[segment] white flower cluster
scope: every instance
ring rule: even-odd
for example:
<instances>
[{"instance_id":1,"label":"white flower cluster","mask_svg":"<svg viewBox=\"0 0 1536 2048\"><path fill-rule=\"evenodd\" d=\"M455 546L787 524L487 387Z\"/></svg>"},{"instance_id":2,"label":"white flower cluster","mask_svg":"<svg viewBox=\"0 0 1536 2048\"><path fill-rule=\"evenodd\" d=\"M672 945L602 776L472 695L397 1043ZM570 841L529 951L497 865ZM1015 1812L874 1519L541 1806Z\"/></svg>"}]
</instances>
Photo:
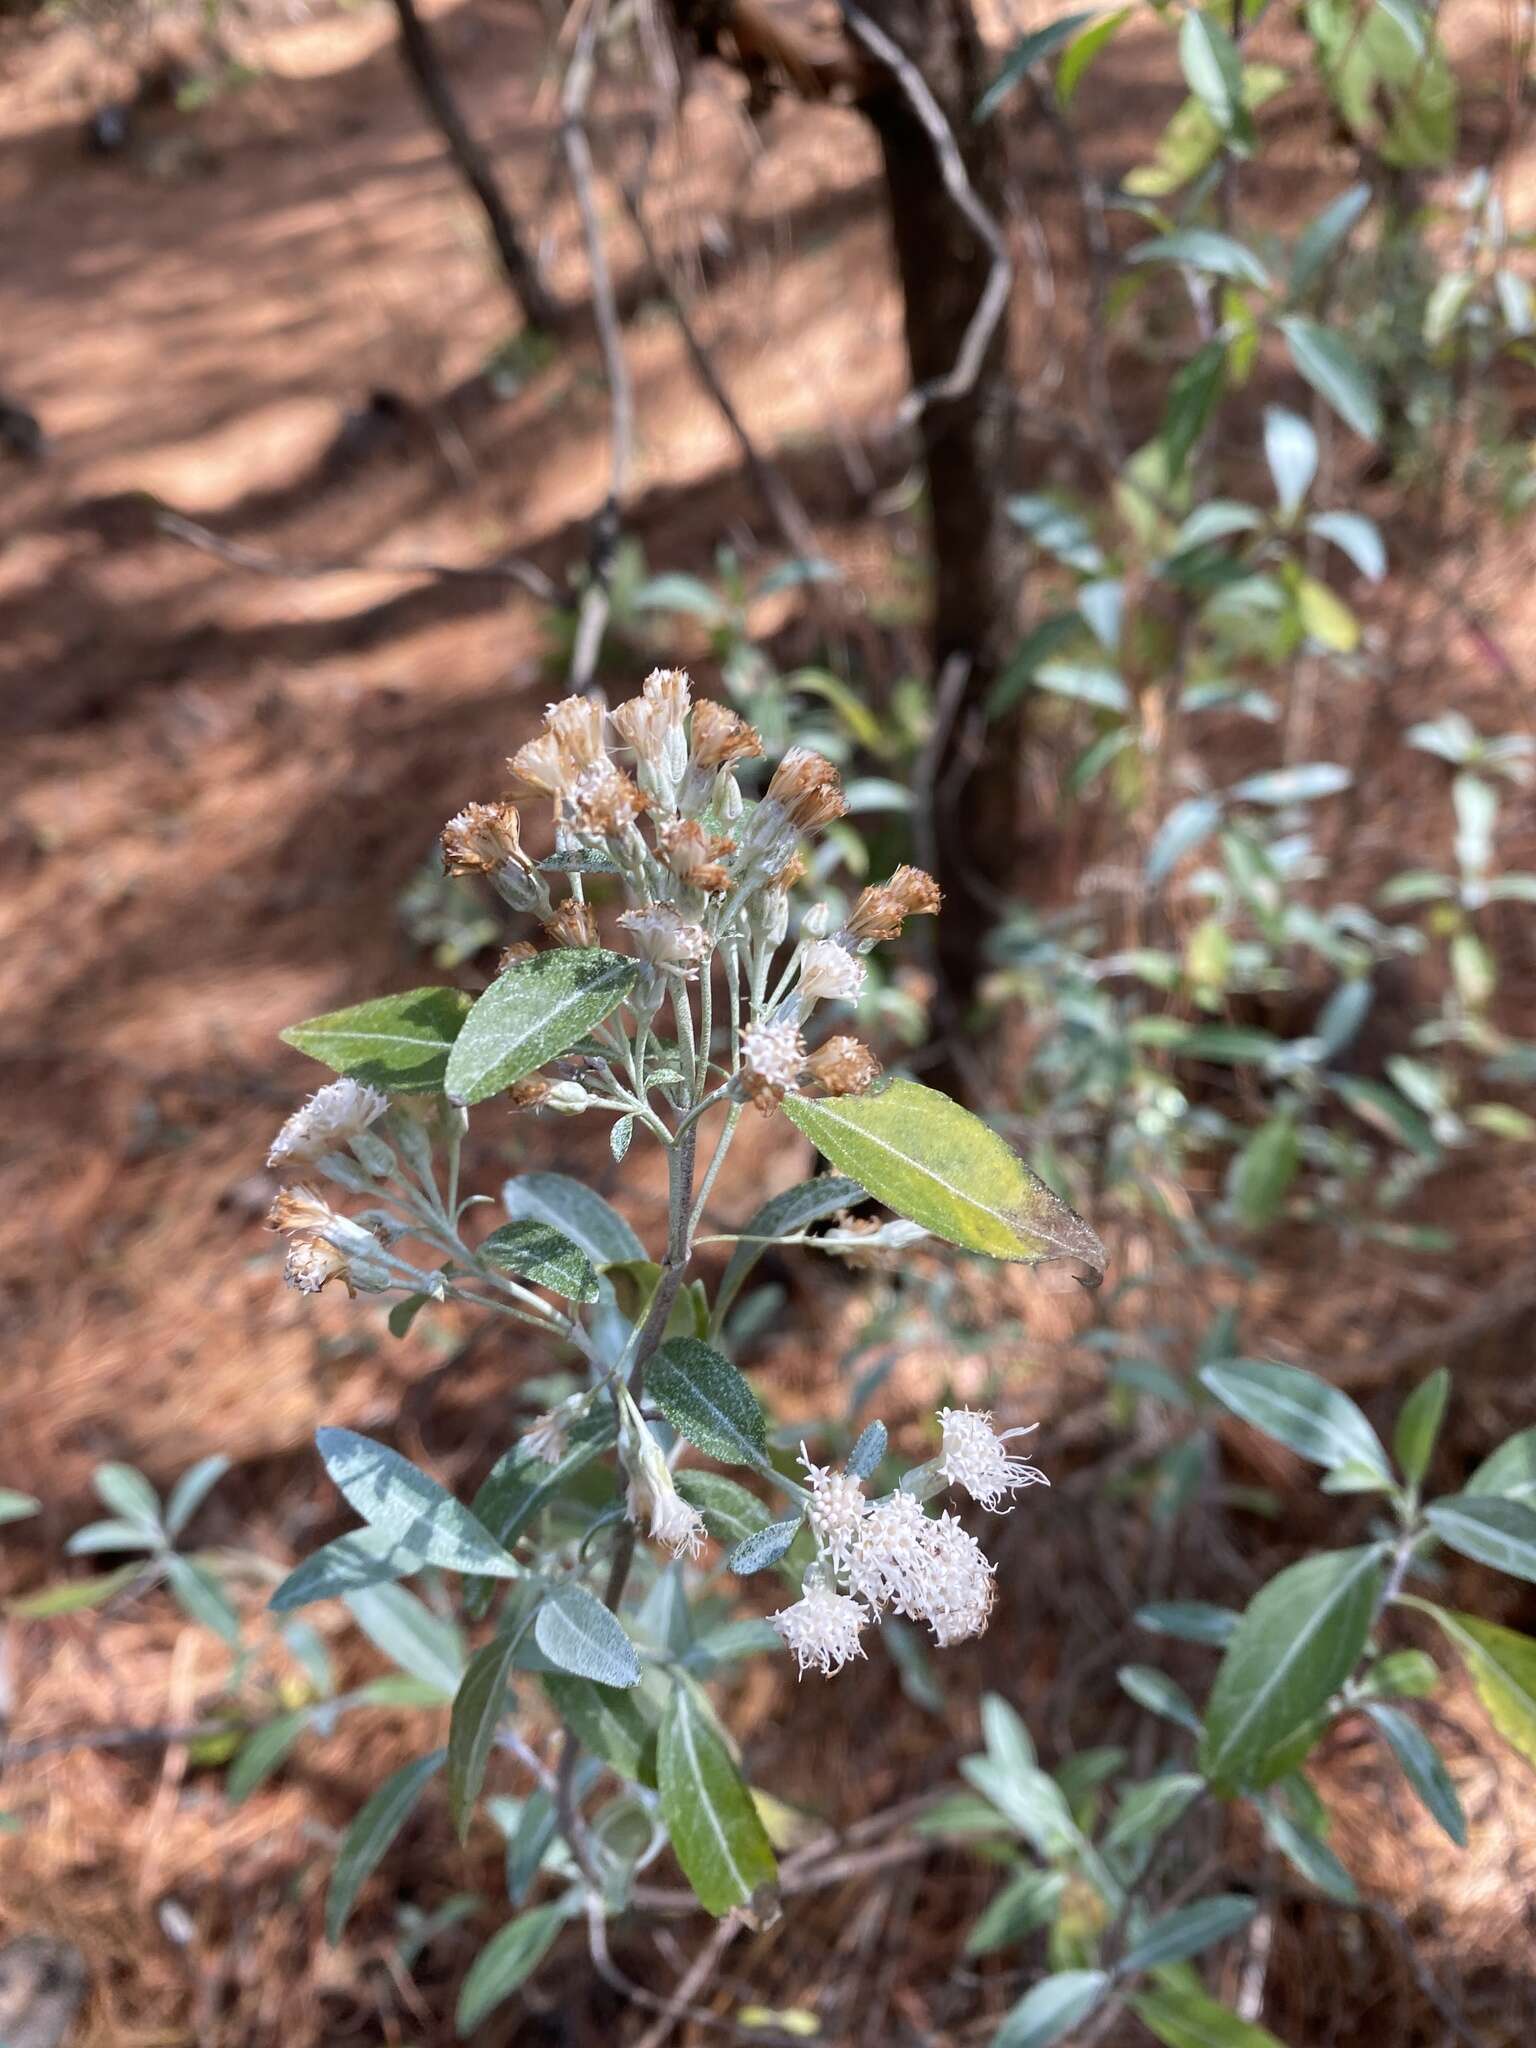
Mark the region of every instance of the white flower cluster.
<instances>
[{"instance_id":1,"label":"white flower cluster","mask_svg":"<svg viewBox=\"0 0 1536 2048\"><path fill-rule=\"evenodd\" d=\"M860 1630L887 1611L928 1625L938 1646L947 1647L983 1633L993 1604L995 1568L971 1533L948 1511L930 1517L915 1492L898 1489L871 1503L857 1477L813 1465L801 1447L811 1494L807 1517L818 1546L818 1562L806 1574L801 1599L770 1618L797 1661L801 1675L812 1666L828 1676L861 1651ZM954 1484L991 1510L1016 1489L1046 1481L1042 1473L1006 1452L1006 1440L1024 1431L993 1432L990 1414L945 1408L940 1415L944 1447L932 1468L941 1483Z\"/></svg>"},{"instance_id":2,"label":"white flower cluster","mask_svg":"<svg viewBox=\"0 0 1536 2048\"><path fill-rule=\"evenodd\" d=\"M322 1157L342 1150L388 1110L390 1100L378 1090L345 1077L323 1086L286 1120L272 1143L267 1166L281 1169L317 1163Z\"/></svg>"}]
</instances>

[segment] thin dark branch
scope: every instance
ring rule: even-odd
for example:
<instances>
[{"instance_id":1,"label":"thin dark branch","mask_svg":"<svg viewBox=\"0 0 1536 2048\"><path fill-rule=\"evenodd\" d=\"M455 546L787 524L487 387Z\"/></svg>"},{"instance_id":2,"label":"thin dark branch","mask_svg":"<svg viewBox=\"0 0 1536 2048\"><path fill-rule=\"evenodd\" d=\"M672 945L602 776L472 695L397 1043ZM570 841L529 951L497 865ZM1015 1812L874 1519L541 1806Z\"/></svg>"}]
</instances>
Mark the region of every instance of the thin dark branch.
<instances>
[{"instance_id":1,"label":"thin dark branch","mask_svg":"<svg viewBox=\"0 0 1536 2048\"><path fill-rule=\"evenodd\" d=\"M425 106L440 131L459 172L481 206L506 282L525 320L531 327L552 330L562 322L562 310L543 280L536 258L525 247L488 157L468 127L445 74L431 36L413 0L393 0L399 24L402 59Z\"/></svg>"},{"instance_id":2,"label":"thin dark branch","mask_svg":"<svg viewBox=\"0 0 1536 2048\"><path fill-rule=\"evenodd\" d=\"M918 69L897 43L851 0L840 0L842 14L852 34L894 77L932 143L944 189L989 252L991 262L987 280L965 332L954 366L943 376L916 387L901 404L900 416L905 424L914 421L931 403L962 397L972 390L982 369L989 345L1005 313L1013 280L1013 266L1002 230L977 196L951 126Z\"/></svg>"},{"instance_id":3,"label":"thin dark branch","mask_svg":"<svg viewBox=\"0 0 1536 2048\"><path fill-rule=\"evenodd\" d=\"M589 267L593 312L610 395L611 417L611 467L608 493L594 523L589 581L581 603L568 678L573 693L586 689L594 673L611 609L606 570L619 534L621 508L628 486L634 446L634 396L604 239L594 194L594 166L584 118L593 78L596 40L605 16L604 0L588 0L561 94L561 144L578 208Z\"/></svg>"},{"instance_id":4,"label":"thin dark branch","mask_svg":"<svg viewBox=\"0 0 1536 2048\"><path fill-rule=\"evenodd\" d=\"M155 514L156 530L237 567L265 576L304 579L343 574L363 573L434 578L444 580L512 582L546 603L561 603L562 593L553 580L529 560L507 555L478 565L452 565L421 557L403 557L378 560L350 558L283 558L222 537L204 525L162 509Z\"/></svg>"}]
</instances>

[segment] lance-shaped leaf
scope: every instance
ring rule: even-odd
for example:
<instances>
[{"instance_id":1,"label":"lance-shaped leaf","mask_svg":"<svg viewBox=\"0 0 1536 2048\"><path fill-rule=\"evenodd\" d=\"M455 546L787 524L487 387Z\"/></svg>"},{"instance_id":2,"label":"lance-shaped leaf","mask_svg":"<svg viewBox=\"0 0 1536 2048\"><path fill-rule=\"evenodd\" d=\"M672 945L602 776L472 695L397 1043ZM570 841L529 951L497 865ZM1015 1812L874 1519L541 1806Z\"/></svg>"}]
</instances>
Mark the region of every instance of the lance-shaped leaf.
<instances>
[{"instance_id":1,"label":"lance-shaped leaf","mask_svg":"<svg viewBox=\"0 0 1536 2048\"><path fill-rule=\"evenodd\" d=\"M382 1585L347 1594L346 1603L366 1635L391 1661L446 1701L456 1694L464 1666L464 1648L458 1630L403 1587Z\"/></svg>"},{"instance_id":2,"label":"lance-shaped leaf","mask_svg":"<svg viewBox=\"0 0 1536 2048\"><path fill-rule=\"evenodd\" d=\"M638 970L635 962L600 948L551 950L515 964L497 978L475 1003L455 1041L443 1082L450 1097L459 1104L474 1104L505 1090L566 1050L617 1007L632 986Z\"/></svg>"},{"instance_id":3,"label":"lance-shaped leaf","mask_svg":"<svg viewBox=\"0 0 1536 2048\"><path fill-rule=\"evenodd\" d=\"M464 1841L483 1782L498 1726L508 1706L508 1679L518 1644L518 1634L512 1631L491 1640L470 1659L453 1702L448 1749L448 1775L450 1808L460 1840Z\"/></svg>"},{"instance_id":4,"label":"lance-shaped leaf","mask_svg":"<svg viewBox=\"0 0 1536 2048\"><path fill-rule=\"evenodd\" d=\"M336 1597L411 1576L422 1568L422 1560L416 1548L403 1544L388 1530L363 1528L333 1540L297 1565L275 1589L268 1604L275 1613L286 1613L325 1598Z\"/></svg>"},{"instance_id":5,"label":"lance-shaped leaf","mask_svg":"<svg viewBox=\"0 0 1536 2048\"><path fill-rule=\"evenodd\" d=\"M540 1604L534 1620L534 1636L539 1649L559 1669L618 1689L638 1684L641 1668L633 1645L615 1617L587 1589L569 1583L552 1590Z\"/></svg>"},{"instance_id":6,"label":"lance-shaped leaf","mask_svg":"<svg viewBox=\"0 0 1536 2048\"><path fill-rule=\"evenodd\" d=\"M1536 1427L1519 1433L1497 1448L1477 1469L1468 1481L1464 1492L1482 1499L1494 1496L1536 1505Z\"/></svg>"},{"instance_id":7,"label":"lance-shaped leaf","mask_svg":"<svg viewBox=\"0 0 1536 2048\"><path fill-rule=\"evenodd\" d=\"M571 1301L590 1302L599 1298L598 1276L585 1252L560 1231L547 1223L527 1219L501 1226L479 1246L479 1255L500 1270L549 1290Z\"/></svg>"},{"instance_id":8,"label":"lance-shaped leaf","mask_svg":"<svg viewBox=\"0 0 1536 2048\"><path fill-rule=\"evenodd\" d=\"M1461 1654L1475 1689L1495 1728L1527 1762L1536 1767L1536 1639L1461 1612L1447 1610L1409 1595L1402 1602L1431 1616Z\"/></svg>"},{"instance_id":9,"label":"lance-shaped leaf","mask_svg":"<svg viewBox=\"0 0 1536 2048\"><path fill-rule=\"evenodd\" d=\"M786 1554L799 1532L802 1517L796 1516L773 1523L746 1537L733 1548L726 1561L730 1571L742 1576L749 1575L777 1563Z\"/></svg>"},{"instance_id":10,"label":"lance-shaped leaf","mask_svg":"<svg viewBox=\"0 0 1536 2048\"><path fill-rule=\"evenodd\" d=\"M519 1568L472 1513L425 1473L385 1445L346 1429L321 1429L315 1439L329 1474L349 1503L371 1527L392 1537L403 1553L413 1553L420 1563L455 1571L501 1577L518 1577Z\"/></svg>"},{"instance_id":11,"label":"lance-shaped leaf","mask_svg":"<svg viewBox=\"0 0 1536 2048\"><path fill-rule=\"evenodd\" d=\"M1207 1706L1200 1764L1218 1791L1230 1792L1253 1776L1260 1783L1276 1773L1270 1763L1287 1739L1306 1727L1351 1672L1365 1644L1382 1586L1386 1545L1376 1544L1307 1558L1281 1572L1250 1602L1225 1652Z\"/></svg>"},{"instance_id":12,"label":"lance-shaped leaf","mask_svg":"<svg viewBox=\"0 0 1536 2048\"><path fill-rule=\"evenodd\" d=\"M822 1175L791 1188L765 1203L744 1226L721 1279L714 1310L714 1324L718 1330L755 1264L778 1238L802 1234L811 1224L863 1200L865 1190L855 1181L835 1175Z\"/></svg>"},{"instance_id":13,"label":"lance-shaped leaf","mask_svg":"<svg viewBox=\"0 0 1536 2048\"><path fill-rule=\"evenodd\" d=\"M1199 1375L1204 1385L1228 1410L1306 1457L1332 1470L1351 1465L1367 1466L1388 1483L1393 1475L1386 1453L1366 1417L1346 1394L1314 1375L1290 1366L1245 1360L1235 1360L1206 1367Z\"/></svg>"},{"instance_id":14,"label":"lance-shaped leaf","mask_svg":"<svg viewBox=\"0 0 1536 2048\"><path fill-rule=\"evenodd\" d=\"M785 1099L784 1111L836 1168L857 1180L874 1198L948 1242L1001 1260L1035 1262L1062 1257L1078 1260L1100 1276L1107 1256L1095 1233L1028 1168L997 1133L946 1095L901 1078L867 1095L817 1100L792 1096Z\"/></svg>"},{"instance_id":15,"label":"lance-shaped leaf","mask_svg":"<svg viewBox=\"0 0 1536 2048\"><path fill-rule=\"evenodd\" d=\"M1464 1811L1444 1761L1435 1746L1412 1719L1397 1708L1378 1703L1367 1706L1366 1713L1375 1722L1420 1801L1453 1842L1464 1848L1468 1838Z\"/></svg>"},{"instance_id":16,"label":"lance-shaped leaf","mask_svg":"<svg viewBox=\"0 0 1536 2048\"><path fill-rule=\"evenodd\" d=\"M533 1220L546 1222L579 1247L596 1267L645 1260L645 1248L629 1224L597 1193L573 1177L551 1172L534 1172L512 1178L502 1185L501 1198L508 1217L514 1222Z\"/></svg>"},{"instance_id":17,"label":"lance-shaped leaf","mask_svg":"<svg viewBox=\"0 0 1536 2048\"><path fill-rule=\"evenodd\" d=\"M280 1033L284 1041L337 1072L395 1094L433 1091L443 1087L449 1054L474 1000L467 993L447 987L427 987L369 1001L309 1019Z\"/></svg>"},{"instance_id":18,"label":"lance-shaped leaf","mask_svg":"<svg viewBox=\"0 0 1536 2048\"><path fill-rule=\"evenodd\" d=\"M445 1751L438 1750L395 1771L364 1806L343 1838L328 1890L325 1921L327 1941L336 1944L360 1890L406 1822L426 1784L444 1762Z\"/></svg>"},{"instance_id":19,"label":"lance-shaped leaf","mask_svg":"<svg viewBox=\"0 0 1536 2048\"><path fill-rule=\"evenodd\" d=\"M1051 2048L1084 2019L1100 2001L1110 1982L1106 1972L1099 1969L1072 1969L1058 1972L1038 1982L1007 2014L991 2042L991 2048Z\"/></svg>"},{"instance_id":20,"label":"lance-shaped leaf","mask_svg":"<svg viewBox=\"0 0 1536 2048\"><path fill-rule=\"evenodd\" d=\"M474 2032L482 2019L520 1987L543 1960L567 1916L566 1904L558 1901L526 1911L500 1929L484 1946L467 1974L459 1995L455 2017L456 2032L462 2040Z\"/></svg>"},{"instance_id":21,"label":"lance-shaped leaf","mask_svg":"<svg viewBox=\"0 0 1536 2048\"><path fill-rule=\"evenodd\" d=\"M767 1454L766 1420L744 1377L723 1356L695 1338L678 1337L663 1345L647 1373L646 1390L669 1422L695 1447L724 1462L761 1466Z\"/></svg>"},{"instance_id":22,"label":"lance-shaped leaf","mask_svg":"<svg viewBox=\"0 0 1536 2048\"><path fill-rule=\"evenodd\" d=\"M640 1691L605 1685L567 1673L553 1672L543 1675L541 1683L555 1711L592 1752L624 1777L652 1786L655 1782L654 1753L656 1725Z\"/></svg>"},{"instance_id":23,"label":"lance-shaped leaf","mask_svg":"<svg viewBox=\"0 0 1536 2048\"><path fill-rule=\"evenodd\" d=\"M1127 1974L1184 1960L1229 1937L1248 1924L1257 1909L1257 1900L1246 1895L1226 1894L1205 1898L1156 1919L1122 1957L1121 1967Z\"/></svg>"},{"instance_id":24,"label":"lance-shaped leaf","mask_svg":"<svg viewBox=\"0 0 1536 2048\"><path fill-rule=\"evenodd\" d=\"M1171 1974L1156 1987L1141 1991L1129 2001L1135 2014L1165 2048L1284 2048L1275 2036L1260 2025L1243 2019L1208 1996L1189 1979Z\"/></svg>"},{"instance_id":25,"label":"lance-shaped leaf","mask_svg":"<svg viewBox=\"0 0 1536 2048\"><path fill-rule=\"evenodd\" d=\"M849 1453L846 1468L849 1474L862 1480L867 1479L877 1469L885 1455L887 1446L887 1431L884 1422L877 1419L868 1424L860 1433Z\"/></svg>"},{"instance_id":26,"label":"lance-shaped leaf","mask_svg":"<svg viewBox=\"0 0 1536 2048\"><path fill-rule=\"evenodd\" d=\"M1536 1581L1536 1509L1524 1501L1495 1497L1482 1498L1468 1494L1438 1500L1425 1510L1425 1519L1441 1539L1464 1556L1528 1581Z\"/></svg>"},{"instance_id":27,"label":"lance-shaped leaf","mask_svg":"<svg viewBox=\"0 0 1536 2048\"><path fill-rule=\"evenodd\" d=\"M703 1907L717 1917L752 1902L759 1891L776 1883L777 1867L772 1848L750 1794L719 1731L691 1683L676 1684L664 1715L658 1746L658 1783L661 1809L679 1864Z\"/></svg>"}]
</instances>

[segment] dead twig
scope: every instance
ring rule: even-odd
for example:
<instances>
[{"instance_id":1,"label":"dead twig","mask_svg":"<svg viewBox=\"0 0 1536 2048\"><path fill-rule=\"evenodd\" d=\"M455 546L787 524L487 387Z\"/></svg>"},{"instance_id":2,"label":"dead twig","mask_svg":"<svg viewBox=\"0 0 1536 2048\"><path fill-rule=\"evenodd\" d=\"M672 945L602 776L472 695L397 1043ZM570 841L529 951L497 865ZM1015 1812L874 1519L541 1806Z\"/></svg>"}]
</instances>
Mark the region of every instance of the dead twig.
<instances>
[{"instance_id":1,"label":"dead twig","mask_svg":"<svg viewBox=\"0 0 1536 2048\"><path fill-rule=\"evenodd\" d=\"M338 558L283 558L225 538L199 523L164 509L154 515L157 531L248 572L273 577L303 579L359 573L435 578L442 580L497 581L515 583L543 602L557 604L563 600L559 586L533 563L521 557L505 556L477 565L453 565L422 557L404 557L381 560Z\"/></svg>"},{"instance_id":2,"label":"dead twig","mask_svg":"<svg viewBox=\"0 0 1536 2048\"><path fill-rule=\"evenodd\" d=\"M592 680L611 610L607 571L619 537L621 508L628 486L634 446L634 396L604 239L594 196L595 171L584 118L594 73L596 40L606 12L601 0L592 0L583 15L561 94L561 144L580 217L591 282L593 313L610 396L611 420L611 463L608 493L593 523L588 582L579 610L568 679L571 692L583 691Z\"/></svg>"}]
</instances>

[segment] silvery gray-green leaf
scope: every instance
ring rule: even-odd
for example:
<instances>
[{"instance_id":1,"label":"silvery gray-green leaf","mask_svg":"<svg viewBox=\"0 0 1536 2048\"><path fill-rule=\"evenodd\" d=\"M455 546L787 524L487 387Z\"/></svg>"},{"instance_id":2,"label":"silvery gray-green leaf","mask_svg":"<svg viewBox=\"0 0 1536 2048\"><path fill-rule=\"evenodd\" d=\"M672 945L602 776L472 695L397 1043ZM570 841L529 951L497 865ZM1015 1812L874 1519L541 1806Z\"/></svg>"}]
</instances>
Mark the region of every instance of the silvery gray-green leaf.
<instances>
[{"instance_id":1,"label":"silvery gray-green leaf","mask_svg":"<svg viewBox=\"0 0 1536 2048\"><path fill-rule=\"evenodd\" d=\"M343 1838L328 1888L325 1921L326 1939L333 1945L337 1943L363 1884L381 1860L405 1824L429 1781L443 1764L446 1752L439 1749L402 1767L390 1776L359 1812Z\"/></svg>"},{"instance_id":2,"label":"silvery gray-green leaf","mask_svg":"<svg viewBox=\"0 0 1536 2048\"><path fill-rule=\"evenodd\" d=\"M632 1643L615 1617L586 1588L566 1584L549 1591L538 1607L534 1623L534 1637L540 1649L559 1669L615 1688L631 1687L640 1681L640 1665Z\"/></svg>"},{"instance_id":3,"label":"silvery gray-green leaf","mask_svg":"<svg viewBox=\"0 0 1536 2048\"><path fill-rule=\"evenodd\" d=\"M505 1090L569 1048L583 1034L610 1014L633 986L638 970L635 961L599 948L559 949L539 953L506 969L477 1001L464 1021L447 1062L444 1086L451 1100L471 1106Z\"/></svg>"},{"instance_id":4,"label":"silvery gray-green leaf","mask_svg":"<svg viewBox=\"0 0 1536 2048\"><path fill-rule=\"evenodd\" d=\"M723 1462L758 1465L766 1458L767 1436L765 1417L743 1375L719 1353L695 1338L680 1337L663 1344L647 1373L646 1392L673 1427L699 1449Z\"/></svg>"},{"instance_id":5,"label":"silvery gray-green leaf","mask_svg":"<svg viewBox=\"0 0 1536 2048\"><path fill-rule=\"evenodd\" d=\"M426 987L376 999L308 1019L280 1033L284 1041L337 1072L394 1094L430 1092L443 1087L450 1052L474 1000L466 993L452 988Z\"/></svg>"},{"instance_id":6,"label":"silvery gray-green leaf","mask_svg":"<svg viewBox=\"0 0 1536 2048\"><path fill-rule=\"evenodd\" d=\"M500 1270L575 1302L592 1302L599 1297L598 1277L586 1253L560 1230L547 1223L529 1218L501 1226L478 1247L478 1255Z\"/></svg>"},{"instance_id":7,"label":"silvery gray-green leaf","mask_svg":"<svg viewBox=\"0 0 1536 2048\"><path fill-rule=\"evenodd\" d=\"M658 1783L661 1809L678 1861L702 1906L718 1917L738 1906L748 1906L775 1884L778 1864L747 1787L721 1735L689 1681L674 1686L662 1722L658 1748Z\"/></svg>"},{"instance_id":8,"label":"silvery gray-green leaf","mask_svg":"<svg viewBox=\"0 0 1536 2048\"><path fill-rule=\"evenodd\" d=\"M458 1572L515 1578L520 1569L473 1514L426 1474L385 1445L346 1429L322 1429L315 1440L330 1476L349 1503L370 1527L392 1537L402 1552L415 1555L419 1562Z\"/></svg>"},{"instance_id":9,"label":"silvery gray-green leaf","mask_svg":"<svg viewBox=\"0 0 1536 2048\"><path fill-rule=\"evenodd\" d=\"M646 1259L646 1249L630 1225L607 1201L581 1181L562 1174L542 1171L523 1174L504 1182L501 1192L502 1205L511 1221L536 1220L551 1225L583 1251L596 1268Z\"/></svg>"}]
</instances>

